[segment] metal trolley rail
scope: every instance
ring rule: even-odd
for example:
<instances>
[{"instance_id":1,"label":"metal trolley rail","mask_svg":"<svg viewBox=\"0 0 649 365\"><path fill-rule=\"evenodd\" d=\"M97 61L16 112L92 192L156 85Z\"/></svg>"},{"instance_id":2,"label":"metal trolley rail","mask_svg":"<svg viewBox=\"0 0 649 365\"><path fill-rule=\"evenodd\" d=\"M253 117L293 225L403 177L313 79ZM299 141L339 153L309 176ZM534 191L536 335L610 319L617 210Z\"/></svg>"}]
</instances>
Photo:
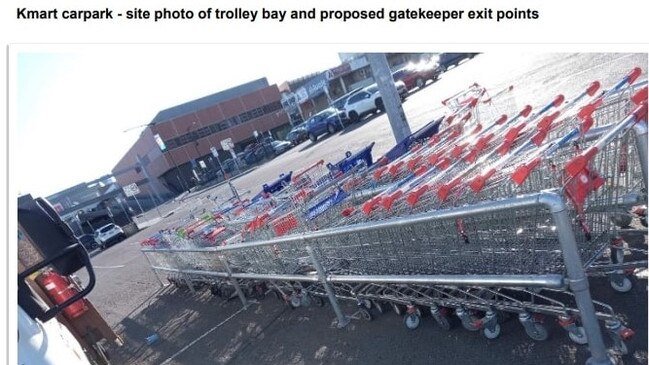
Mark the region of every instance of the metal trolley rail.
<instances>
[{"instance_id":1,"label":"metal trolley rail","mask_svg":"<svg viewBox=\"0 0 649 365\"><path fill-rule=\"evenodd\" d=\"M370 308L382 312L389 308L402 315L407 328L417 328L424 308L442 328L449 330L454 320L469 331L482 331L487 338L496 338L501 333L500 322L505 316L516 315L530 339L543 340L549 336L541 317L555 317L575 343L588 344L591 355L590 364L609 364L611 354L627 354L625 342L634 333L610 306L591 297L588 276L598 266L617 274L624 267L622 247L608 244L616 229L610 222L611 213L627 204L628 195L639 190L640 197L632 203L646 203L647 173L647 87L621 97L633 102L624 112L595 125L588 135L581 133L579 149L562 148L556 141L569 133L571 125L545 130L550 145L538 144L537 154L508 155L483 182L479 190L457 183L449 189L451 199L438 199L439 186L413 210L403 202L419 183L442 178L444 173L423 175L429 180L400 176L409 180L376 189L372 171L360 169L336 181L335 189L345 186L345 199L324 214L306 216L307 222L295 222L290 230L254 236L248 240L235 240L216 247L198 247L189 239L176 236L160 237L169 244L141 249L154 270L187 279L211 282L221 293L226 287L246 305L248 298L269 289L294 307L322 303L325 297L331 304L341 328L350 321L338 304L339 299L358 303L358 310L352 317L371 318ZM511 172L540 155L540 160L521 183L510 180ZM608 115L604 99L621 93L616 85L588 115ZM507 148L518 149L534 133L520 134L520 128ZM403 190L396 203L385 206L379 203L399 189ZM636 68L620 84L631 85L640 73ZM614 344L610 352L606 349L601 323ZM560 179L542 179L552 165ZM600 265L604 250L610 257L608 264ZM361 206L368 201L375 205L363 213ZM503 136L509 135L505 128L494 127ZM574 180L586 185L574 189ZM425 154L435 153L433 148L425 148ZM296 216L305 212L300 209L292 211Z\"/></svg>"}]
</instances>

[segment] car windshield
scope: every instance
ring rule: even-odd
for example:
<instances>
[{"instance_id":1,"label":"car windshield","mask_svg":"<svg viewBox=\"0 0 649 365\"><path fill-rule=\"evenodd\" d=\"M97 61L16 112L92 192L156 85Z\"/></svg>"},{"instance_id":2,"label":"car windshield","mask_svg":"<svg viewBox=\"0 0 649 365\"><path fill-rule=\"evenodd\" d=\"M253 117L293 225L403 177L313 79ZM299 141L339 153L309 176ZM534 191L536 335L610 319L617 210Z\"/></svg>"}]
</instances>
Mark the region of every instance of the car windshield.
<instances>
[{"instance_id":1,"label":"car windshield","mask_svg":"<svg viewBox=\"0 0 649 365\"><path fill-rule=\"evenodd\" d=\"M365 90L368 92L372 94L378 91L378 87L375 83L374 85L368 86Z\"/></svg>"},{"instance_id":2,"label":"car windshield","mask_svg":"<svg viewBox=\"0 0 649 365\"><path fill-rule=\"evenodd\" d=\"M405 76L407 72L405 69L400 69L402 70L395 71L393 74L393 79L396 80L394 81L399 80Z\"/></svg>"},{"instance_id":3,"label":"car windshield","mask_svg":"<svg viewBox=\"0 0 649 365\"><path fill-rule=\"evenodd\" d=\"M112 224L110 225L105 226L101 228L100 229L100 233L105 233L111 230L114 226Z\"/></svg>"}]
</instances>

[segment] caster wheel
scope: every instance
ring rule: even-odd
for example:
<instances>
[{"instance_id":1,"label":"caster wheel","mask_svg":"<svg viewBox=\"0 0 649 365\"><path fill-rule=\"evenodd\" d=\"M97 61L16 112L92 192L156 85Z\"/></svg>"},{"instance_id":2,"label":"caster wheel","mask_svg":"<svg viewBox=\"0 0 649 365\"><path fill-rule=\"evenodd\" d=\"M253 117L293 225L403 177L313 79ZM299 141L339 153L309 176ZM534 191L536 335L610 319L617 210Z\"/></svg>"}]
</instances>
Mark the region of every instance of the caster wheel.
<instances>
[{"instance_id":1,"label":"caster wheel","mask_svg":"<svg viewBox=\"0 0 649 365\"><path fill-rule=\"evenodd\" d=\"M436 318L435 319L437 323L442 329L446 331L450 331L452 327L452 325L448 317L444 316L438 316L440 317Z\"/></svg>"},{"instance_id":2,"label":"caster wheel","mask_svg":"<svg viewBox=\"0 0 649 365\"><path fill-rule=\"evenodd\" d=\"M534 323L532 328L525 327L525 331L528 336L532 339L536 341L546 341L549 336L549 334L546 328L542 324L538 323Z\"/></svg>"},{"instance_id":3,"label":"caster wheel","mask_svg":"<svg viewBox=\"0 0 649 365\"><path fill-rule=\"evenodd\" d=\"M311 303L316 306L319 307L323 307L325 303L323 298L318 296L312 296L311 299Z\"/></svg>"},{"instance_id":4,"label":"caster wheel","mask_svg":"<svg viewBox=\"0 0 649 365\"><path fill-rule=\"evenodd\" d=\"M361 305L368 310L372 308L372 302L368 299L361 299L360 301L360 305Z\"/></svg>"},{"instance_id":5,"label":"caster wheel","mask_svg":"<svg viewBox=\"0 0 649 365\"><path fill-rule=\"evenodd\" d=\"M614 280L610 280L610 284L613 289L618 292L623 293L629 292L632 288L632 283L630 279L626 277L624 277L621 283L618 283Z\"/></svg>"},{"instance_id":6,"label":"caster wheel","mask_svg":"<svg viewBox=\"0 0 649 365\"><path fill-rule=\"evenodd\" d=\"M499 324L496 324L493 329L493 330L488 329L490 328L484 328L483 331L484 336L489 339L493 339L497 338L500 334L501 330L501 328Z\"/></svg>"},{"instance_id":7,"label":"caster wheel","mask_svg":"<svg viewBox=\"0 0 649 365\"><path fill-rule=\"evenodd\" d=\"M294 295L290 297L290 301L289 302L290 306L294 309L300 307L302 301L300 297Z\"/></svg>"},{"instance_id":8,"label":"caster wheel","mask_svg":"<svg viewBox=\"0 0 649 365\"><path fill-rule=\"evenodd\" d=\"M414 313L410 313L412 314L407 314L404 318L404 323L408 329L414 330L414 329L418 328L419 325L421 320L420 321L420 316Z\"/></svg>"},{"instance_id":9,"label":"caster wheel","mask_svg":"<svg viewBox=\"0 0 649 365\"><path fill-rule=\"evenodd\" d=\"M570 339L574 342L581 345L584 345L588 343L586 333L583 327L577 327L577 333L569 332L568 334Z\"/></svg>"},{"instance_id":10,"label":"caster wheel","mask_svg":"<svg viewBox=\"0 0 649 365\"><path fill-rule=\"evenodd\" d=\"M310 306L311 304L311 300L310 295L306 295L306 293L302 295L300 299L300 305L306 307Z\"/></svg>"},{"instance_id":11,"label":"caster wheel","mask_svg":"<svg viewBox=\"0 0 649 365\"><path fill-rule=\"evenodd\" d=\"M373 318L371 314L368 310L364 308L360 308L359 311L359 313L362 319L367 321L371 321Z\"/></svg>"}]
</instances>

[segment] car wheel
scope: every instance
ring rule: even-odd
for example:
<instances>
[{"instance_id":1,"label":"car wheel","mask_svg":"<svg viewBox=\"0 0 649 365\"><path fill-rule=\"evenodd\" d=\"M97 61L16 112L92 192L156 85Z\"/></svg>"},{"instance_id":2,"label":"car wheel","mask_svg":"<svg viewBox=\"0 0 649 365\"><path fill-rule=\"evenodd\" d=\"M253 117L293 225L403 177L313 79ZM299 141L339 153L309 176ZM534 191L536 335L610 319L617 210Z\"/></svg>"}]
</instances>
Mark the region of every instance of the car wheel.
<instances>
[{"instance_id":1,"label":"car wheel","mask_svg":"<svg viewBox=\"0 0 649 365\"><path fill-rule=\"evenodd\" d=\"M377 109L377 111L382 111L384 110L384 106L383 102L381 98L378 98L375 103L375 105Z\"/></svg>"},{"instance_id":2,"label":"car wheel","mask_svg":"<svg viewBox=\"0 0 649 365\"><path fill-rule=\"evenodd\" d=\"M336 127L332 124L328 124L327 126L327 130L329 134L334 134L336 131Z\"/></svg>"},{"instance_id":3,"label":"car wheel","mask_svg":"<svg viewBox=\"0 0 649 365\"><path fill-rule=\"evenodd\" d=\"M316 137L313 133L309 133L308 137L312 142L316 142L317 140L317 135Z\"/></svg>"},{"instance_id":4,"label":"car wheel","mask_svg":"<svg viewBox=\"0 0 649 365\"><path fill-rule=\"evenodd\" d=\"M420 89L421 89L425 86L425 82L426 83L424 79L420 78L419 77L416 81L416 86Z\"/></svg>"},{"instance_id":5,"label":"car wheel","mask_svg":"<svg viewBox=\"0 0 649 365\"><path fill-rule=\"evenodd\" d=\"M359 121L359 115L354 111L350 111L348 115L350 120L350 122L354 123L358 121Z\"/></svg>"}]
</instances>

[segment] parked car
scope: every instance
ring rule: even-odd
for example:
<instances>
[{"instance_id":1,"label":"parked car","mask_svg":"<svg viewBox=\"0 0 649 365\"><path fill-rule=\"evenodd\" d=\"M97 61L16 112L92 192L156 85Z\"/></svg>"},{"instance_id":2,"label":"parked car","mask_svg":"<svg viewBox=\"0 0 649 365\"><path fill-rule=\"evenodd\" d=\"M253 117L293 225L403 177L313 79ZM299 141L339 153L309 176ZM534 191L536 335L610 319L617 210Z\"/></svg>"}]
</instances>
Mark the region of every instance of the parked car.
<instances>
[{"instance_id":1,"label":"parked car","mask_svg":"<svg viewBox=\"0 0 649 365\"><path fill-rule=\"evenodd\" d=\"M281 141L275 140L271 142L271 144L275 154L279 155L287 151L291 148L293 147L292 143L288 141L283 140Z\"/></svg>"},{"instance_id":2,"label":"parked car","mask_svg":"<svg viewBox=\"0 0 649 365\"><path fill-rule=\"evenodd\" d=\"M348 119L353 123L359 120L366 115L384 110L383 101L377 84L373 84L355 93L348 98L344 106L343 110ZM396 81L395 86L402 100L406 98L408 91L405 85L402 81Z\"/></svg>"},{"instance_id":3,"label":"parked car","mask_svg":"<svg viewBox=\"0 0 649 365\"><path fill-rule=\"evenodd\" d=\"M457 66L462 60L466 59L470 59L479 53L440 53L433 61L438 63L441 72L446 72L450 67Z\"/></svg>"},{"instance_id":4,"label":"parked car","mask_svg":"<svg viewBox=\"0 0 649 365\"><path fill-rule=\"evenodd\" d=\"M433 82L437 81L441 72L441 70L436 62L421 62L417 64L411 64L398 70L393 73L393 79L396 81L402 81L407 89L411 90L416 87L420 89L424 87L429 80Z\"/></svg>"},{"instance_id":5,"label":"parked car","mask_svg":"<svg viewBox=\"0 0 649 365\"><path fill-rule=\"evenodd\" d=\"M95 231L94 236L95 239L101 249L105 249L112 244L116 243L126 238L126 236L123 231L122 228L112 223L103 226Z\"/></svg>"},{"instance_id":6,"label":"parked car","mask_svg":"<svg viewBox=\"0 0 649 365\"><path fill-rule=\"evenodd\" d=\"M347 121L346 114L342 111L332 107L330 107L318 113L307 120L306 126L308 137L312 142L316 142L318 137L326 133L332 134L344 127L344 125Z\"/></svg>"},{"instance_id":7,"label":"parked car","mask_svg":"<svg viewBox=\"0 0 649 365\"><path fill-rule=\"evenodd\" d=\"M98 243L95 239L94 235L90 234L84 234L75 238L85 247L87 251L89 251L93 250L98 247Z\"/></svg>"},{"instance_id":8,"label":"parked car","mask_svg":"<svg viewBox=\"0 0 649 365\"><path fill-rule=\"evenodd\" d=\"M301 124L294 126L289 132L286 137L286 138L294 147L305 141L308 140L308 132L305 123L301 123Z\"/></svg>"},{"instance_id":9,"label":"parked car","mask_svg":"<svg viewBox=\"0 0 649 365\"><path fill-rule=\"evenodd\" d=\"M269 142L266 147L263 143L251 143L244 149L244 153L243 158L246 164L251 165L256 163L273 154L273 150Z\"/></svg>"},{"instance_id":10,"label":"parked car","mask_svg":"<svg viewBox=\"0 0 649 365\"><path fill-rule=\"evenodd\" d=\"M343 110L346 103L350 96L362 90L362 88L356 88L343 95L332 102L330 106L331 106L339 110Z\"/></svg>"}]
</instances>

